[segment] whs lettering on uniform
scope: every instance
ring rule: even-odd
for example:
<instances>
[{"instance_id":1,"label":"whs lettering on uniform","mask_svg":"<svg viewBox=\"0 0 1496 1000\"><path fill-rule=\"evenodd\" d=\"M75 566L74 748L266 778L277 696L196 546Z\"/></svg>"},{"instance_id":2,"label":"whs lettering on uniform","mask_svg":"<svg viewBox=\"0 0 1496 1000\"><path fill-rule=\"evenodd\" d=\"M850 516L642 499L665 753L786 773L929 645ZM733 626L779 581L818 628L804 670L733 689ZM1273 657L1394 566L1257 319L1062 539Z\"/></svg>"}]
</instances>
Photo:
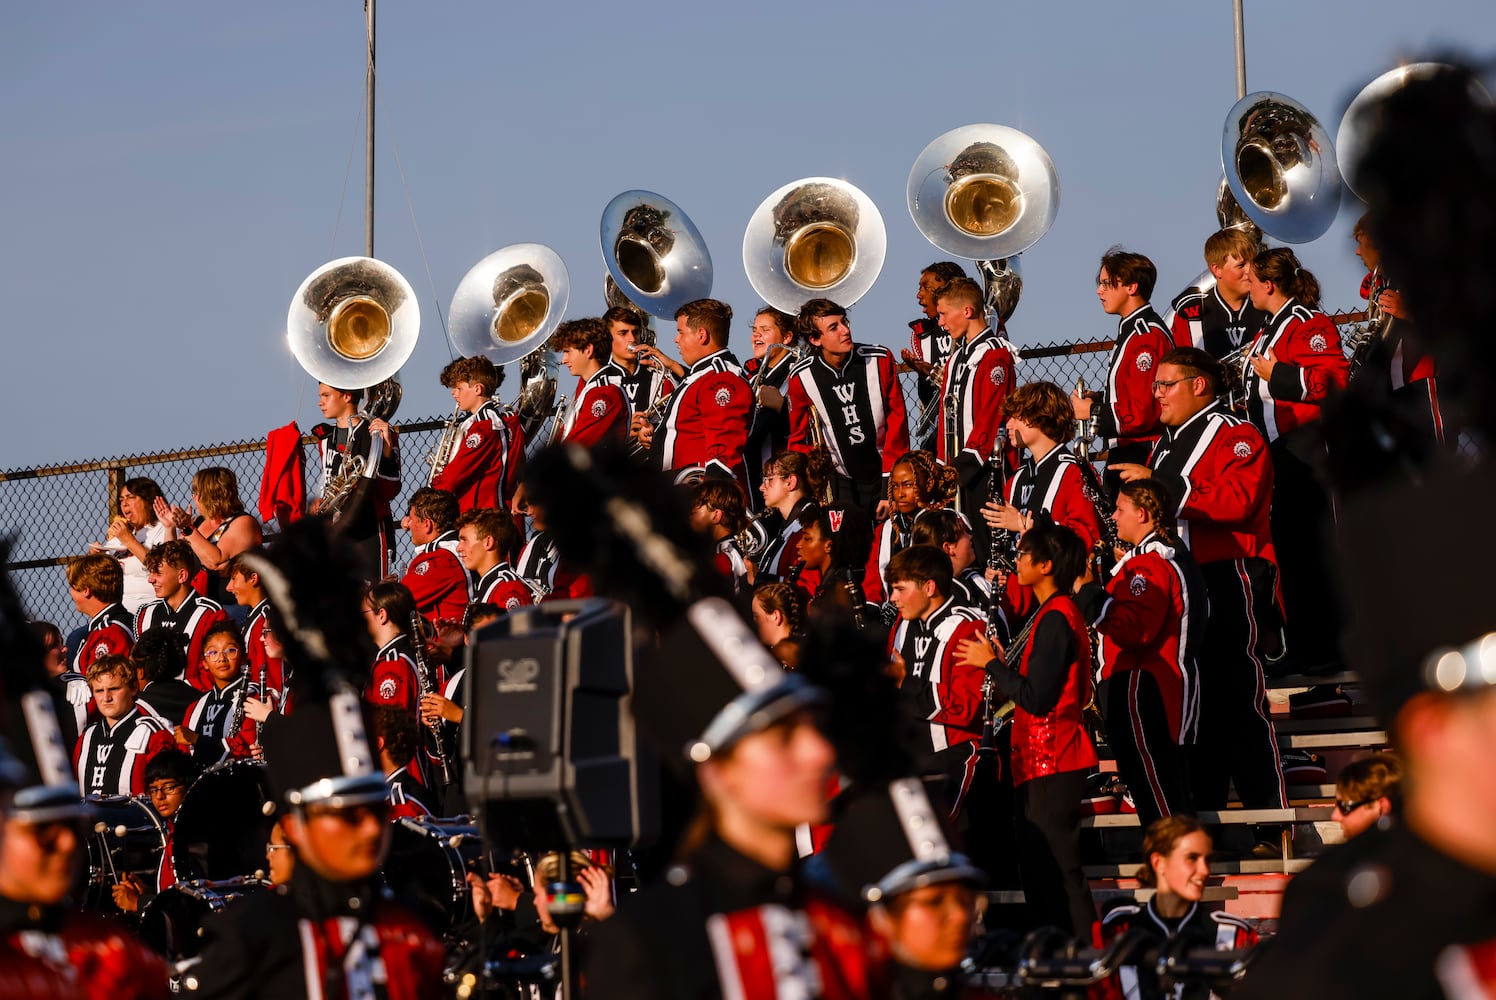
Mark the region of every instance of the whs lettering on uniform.
<instances>
[{"instance_id":1,"label":"whs lettering on uniform","mask_svg":"<svg viewBox=\"0 0 1496 1000\"><path fill-rule=\"evenodd\" d=\"M832 388L836 397L842 404L842 418L847 431L848 442L853 445L860 444L866 440L866 436L863 430L855 402L856 388L854 384L836 384Z\"/></svg>"},{"instance_id":2,"label":"whs lettering on uniform","mask_svg":"<svg viewBox=\"0 0 1496 1000\"><path fill-rule=\"evenodd\" d=\"M915 639L915 645L916 657L923 663L927 657L930 648L933 641L933 637L927 636L922 636Z\"/></svg>"}]
</instances>

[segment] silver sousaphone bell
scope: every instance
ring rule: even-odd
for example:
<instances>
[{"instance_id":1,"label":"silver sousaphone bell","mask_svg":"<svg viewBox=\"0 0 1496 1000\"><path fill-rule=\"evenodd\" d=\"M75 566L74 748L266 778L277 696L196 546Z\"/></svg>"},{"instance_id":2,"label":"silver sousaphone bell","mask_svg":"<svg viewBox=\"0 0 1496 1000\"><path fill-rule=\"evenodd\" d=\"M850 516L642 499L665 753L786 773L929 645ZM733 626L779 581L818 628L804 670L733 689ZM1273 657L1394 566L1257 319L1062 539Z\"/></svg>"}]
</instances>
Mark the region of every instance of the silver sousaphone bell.
<instances>
[{"instance_id":1,"label":"silver sousaphone bell","mask_svg":"<svg viewBox=\"0 0 1496 1000\"><path fill-rule=\"evenodd\" d=\"M1365 200L1359 175L1361 160L1375 133L1381 126L1381 106L1384 101L1411 81L1430 78L1440 71L1453 68L1441 63L1425 62L1401 66L1380 75L1365 86L1350 103L1342 117L1336 136L1336 147L1339 166L1346 185L1353 193ZM1470 85L1475 96L1483 103L1490 103L1490 95L1473 78Z\"/></svg>"},{"instance_id":2,"label":"silver sousaphone bell","mask_svg":"<svg viewBox=\"0 0 1496 1000\"><path fill-rule=\"evenodd\" d=\"M785 184L763 200L748 222L743 239L743 263L749 281L766 303L793 315L809 298L826 297L847 308L870 290L885 262L887 237L883 218L870 198L853 184L836 178L810 177Z\"/></svg>"},{"instance_id":3,"label":"silver sousaphone bell","mask_svg":"<svg viewBox=\"0 0 1496 1000\"><path fill-rule=\"evenodd\" d=\"M411 286L397 270L382 261L365 257L349 257L331 261L318 267L301 283L290 304L287 321L287 336L290 349L302 367L318 381L343 389L364 389L392 379L414 351L420 327L419 305Z\"/></svg>"},{"instance_id":4,"label":"silver sousaphone bell","mask_svg":"<svg viewBox=\"0 0 1496 1000\"><path fill-rule=\"evenodd\" d=\"M532 243L517 243L499 249L476 263L460 281L449 310L448 335L452 348L461 356L483 355L500 366L523 357L542 346L561 321L569 301L570 285L568 270L558 254L548 246Z\"/></svg>"},{"instance_id":5,"label":"silver sousaphone bell","mask_svg":"<svg viewBox=\"0 0 1496 1000\"><path fill-rule=\"evenodd\" d=\"M1053 224L1059 208L1059 184L1055 168L1045 149L1027 134L1007 126L979 123L952 129L930 142L915 160L907 180L906 201L912 220L928 241L948 254L975 261L985 287L988 305L1004 322L1013 314L1021 294L1022 276L1017 256L1038 242Z\"/></svg>"},{"instance_id":6,"label":"silver sousaphone bell","mask_svg":"<svg viewBox=\"0 0 1496 1000\"><path fill-rule=\"evenodd\" d=\"M1323 236L1335 219L1340 201L1341 180L1334 146L1325 128L1302 104L1278 92L1259 92L1245 96L1234 105L1226 117L1221 140L1222 169L1230 192L1244 214L1266 234L1288 243L1306 243Z\"/></svg>"},{"instance_id":7,"label":"silver sousaphone bell","mask_svg":"<svg viewBox=\"0 0 1496 1000\"><path fill-rule=\"evenodd\" d=\"M632 190L616 195L604 209L600 222L600 248L609 275L627 300L649 315L673 322L677 307L710 295L713 279L713 267L707 245L688 215L669 199L650 191Z\"/></svg>"}]
</instances>

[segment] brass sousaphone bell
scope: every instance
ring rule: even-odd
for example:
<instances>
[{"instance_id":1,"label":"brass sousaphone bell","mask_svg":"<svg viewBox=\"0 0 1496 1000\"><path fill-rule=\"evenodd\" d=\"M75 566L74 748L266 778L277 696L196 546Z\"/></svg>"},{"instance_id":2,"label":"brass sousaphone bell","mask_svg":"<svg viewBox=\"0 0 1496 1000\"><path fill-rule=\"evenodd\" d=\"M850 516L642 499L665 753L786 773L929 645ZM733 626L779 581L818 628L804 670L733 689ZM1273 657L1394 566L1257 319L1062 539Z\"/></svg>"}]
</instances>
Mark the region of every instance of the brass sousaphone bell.
<instances>
[{"instance_id":1,"label":"brass sousaphone bell","mask_svg":"<svg viewBox=\"0 0 1496 1000\"><path fill-rule=\"evenodd\" d=\"M416 296L406 279L392 266L370 257L347 257L325 263L312 272L301 284L291 301L287 322L288 343L296 359L306 371L321 382L344 389L364 389L393 378L414 351L421 321Z\"/></svg>"},{"instance_id":2,"label":"brass sousaphone bell","mask_svg":"<svg viewBox=\"0 0 1496 1000\"><path fill-rule=\"evenodd\" d=\"M1334 145L1322 124L1302 105L1283 94L1265 91L1247 95L1235 104L1226 117L1221 139L1221 160L1227 186L1242 211L1263 233L1287 243L1307 243L1323 235L1334 221L1340 204L1341 179Z\"/></svg>"},{"instance_id":3,"label":"brass sousaphone bell","mask_svg":"<svg viewBox=\"0 0 1496 1000\"><path fill-rule=\"evenodd\" d=\"M705 241L687 214L668 198L649 191L632 190L616 195L605 208L600 221L600 247L608 274L626 299L647 314L673 322L677 307L710 295L713 279L713 266Z\"/></svg>"},{"instance_id":4,"label":"brass sousaphone bell","mask_svg":"<svg viewBox=\"0 0 1496 1000\"><path fill-rule=\"evenodd\" d=\"M793 315L808 298L829 298L846 308L859 299L873 286L886 257L886 229L880 213L870 198L852 183L835 178L809 177L786 184L767 196L750 218L743 239L743 264L751 285L768 304Z\"/></svg>"},{"instance_id":5,"label":"brass sousaphone bell","mask_svg":"<svg viewBox=\"0 0 1496 1000\"><path fill-rule=\"evenodd\" d=\"M1050 157L1039 143L1019 130L997 124L977 123L950 130L930 142L915 160L907 180L906 201L913 222L930 243L951 255L975 261L983 278L989 307L1005 322L1016 308L1022 282L1017 256L1038 242L1053 224L1059 208L1059 178Z\"/></svg>"}]
</instances>

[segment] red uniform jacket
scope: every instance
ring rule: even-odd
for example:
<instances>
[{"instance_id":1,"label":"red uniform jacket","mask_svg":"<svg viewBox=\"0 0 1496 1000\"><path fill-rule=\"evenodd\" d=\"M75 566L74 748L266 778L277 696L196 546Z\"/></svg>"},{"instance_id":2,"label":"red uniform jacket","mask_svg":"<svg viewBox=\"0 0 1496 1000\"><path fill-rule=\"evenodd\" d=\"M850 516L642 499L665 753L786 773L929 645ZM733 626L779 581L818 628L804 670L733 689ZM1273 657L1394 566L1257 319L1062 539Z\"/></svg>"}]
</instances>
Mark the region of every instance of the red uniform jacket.
<instances>
[{"instance_id":1,"label":"red uniform jacket","mask_svg":"<svg viewBox=\"0 0 1496 1000\"><path fill-rule=\"evenodd\" d=\"M238 727L231 732L230 727L236 714L240 712L239 703L245 696L255 694L244 678L239 678L220 689L210 690L190 707L182 722L183 728L198 733L198 739L191 749L193 757L201 765L212 765L231 758L246 759L252 757L252 747L257 739L256 724L246 713L242 713Z\"/></svg>"},{"instance_id":2,"label":"red uniform jacket","mask_svg":"<svg viewBox=\"0 0 1496 1000\"><path fill-rule=\"evenodd\" d=\"M161 751L174 745L173 735L162 721L137 706L111 727L101 719L89 726L82 732L74 749L73 761L82 795L142 795L145 790L144 771L149 760Z\"/></svg>"},{"instance_id":3,"label":"red uniform jacket","mask_svg":"<svg viewBox=\"0 0 1496 1000\"><path fill-rule=\"evenodd\" d=\"M0 997L9 1000L156 1000L170 996L165 963L132 934L123 933L117 920L91 913L69 912L62 918L60 930L49 925L45 914L34 926L28 925L0 936Z\"/></svg>"},{"instance_id":4,"label":"red uniform jacket","mask_svg":"<svg viewBox=\"0 0 1496 1000\"><path fill-rule=\"evenodd\" d=\"M1198 903L1193 903L1187 913L1177 921L1164 921L1150 900L1141 904L1124 904L1111 909L1102 920L1093 926L1094 945L1102 949L1129 931L1140 931L1162 942L1184 934L1194 937L1203 945L1221 951L1244 950L1255 946L1259 939L1258 933L1240 917L1224 912L1208 912ZM1090 988L1089 996L1095 1000L1121 1000L1129 998L1175 995L1161 990L1152 968L1124 964L1113 974Z\"/></svg>"},{"instance_id":5,"label":"red uniform jacket","mask_svg":"<svg viewBox=\"0 0 1496 1000\"><path fill-rule=\"evenodd\" d=\"M1290 300L1272 317L1254 342L1250 354L1259 355L1271 348L1277 360L1269 379L1261 379L1249 365L1245 373L1249 416L1270 442L1320 417L1322 404L1332 388L1343 389L1347 383L1349 364L1342 350L1337 328L1324 313L1307 308L1296 300Z\"/></svg>"},{"instance_id":6,"label":"red uniform jacket","mask_svg":"<svg viewBox=\"0 0 1496 1000\"><path fill-rule=\"evenodd\" d=\"M1198 578L1193 578L1174 549L1152 534L1119 561L1106 587L1107 597L1093 623L1097 632L1103 680L1132 670L1148 673L1157 683L1174 741L1178 744L1192 743L1199 712L1199 673L1195 655L1204 627L1209 602Z\"/></svg>"},{"instance_id":7,"label":"red uniform jacket","mask_svg":"<svg viewBox=\"0 0 1496 1000\"><path fill-rule=\"evenodd\" d=\"M1097 434L1106 439L1124 444L1156 440L1160 432L1158 404L1152 389L1157 363L1173 346L1173 339L1152 307L1146 305L1121 320L1108 372L1106 392L1096 415Z\"/></svg>"},{"instance_id":8,"label":"red uniform jacket","mask_svg":"<svg viewBox=\"0 0 1496 1000\"><path fill-rule=\"evenodd\" d=\"M418 709L421 692L420 681L409 635L401 635L392 640L380 649L372 666L369 681L364 694L365 700L375 706L399 708L415 713ZM433 679L433 690L440 691L442 686Z\"/></svg>"},{"instance_id":9,"label":"red uniform jacket","mask_svg":"<svg viewBox=\"0 0 1496 1000\"><path fill-rule=\"evenodd\" d=\"M864 596L870 603L881 604L887 600L888 588L885 577L889 560L909 544L910 528L916 515L904 515L895 513L877 525L874 534L874 543L871 549L865 571L863 585Z\"/></svg>"},{"instance_id":10,"label":"red uniform jacket","mask_svg":"<svg viewBox=\"0 0 1496 1000\"><path fill-rule=\"evenodd\" d=\"M434 623L438 621L461 622L470 599L470 576L454 552L442 544L452 532L435 541L425 543L412 559L408 569L401 581L414 595L417 608L423 616Z\"/></svg>"},{"instance_id":11,"label":"red uniform jacket","mask_svg":"<svg viewBox=\"0 0 1496 1000\"><path fill-rule=\"evenodd\" d=\"M901 621L890 637L889 650L903 656L907 672L899 690L899 700L926 723L929 743L920 750L932 754L963 743L979 740L982 726L982 688L985 672L982 668L963 666L958 662L957 651L962 643L985 633L985 622L979 613L948 599L923 621Z\"/></svg>"},{"instance_id":12,"label":"red uniform jacket","mask_svg":"<svg viewBox=\"0 0 1496 1000\"><path fill-rule=\"evenodd\" d=\"M605 364L581 385L576 398L565 417L562 440L588 447L601 444L620 445L627 439L632 414L626 394L618 383L623 373L611 364Z\"/></svg>"},{"instance_id":13,"label":"red uniform jacket","mask_svg":"<svg viewBox=\"0 0 1496 1000\"><path fill-rule=\"evenodd\" d=\"M1091 552L1103 535L1097 507L1084 494L1082 473L1078 459L1062 444L1036 463L1031 457L1020 465L1008 483L1005 493L1008 502L1027 516L1046 510L1056 523L1068 527L1078 535ZM1006 585L1007 605L1011 620L1020 621L1032 610L1032 592L1018 584L1016 574L1009 574ZM1018 541L1015 533L1012 544Z\"/></svg>"},{"instance_id":14,"label":"red uniform jacket","mask_svg":"<svg viewBox=\"0 0 1496 1000\"><path fill-rule=\"evenodd\" d=\"M898 457L910 448L904 399L893 354L886 348L856 344L840 370L833 369L819 352L795 365L788 378L790 449L808 453L811 449L811 419L817 419L823 440L838 474L862 483L889 474Z\"/></svg>"},{"instance_id":15,"label":"red uniform jacket","mask_svg":"<svg viewBox=\"0 0 1496 1000\"><path fill-rule=\"evenodd\" d=\"M1180 426L1172 428L1157 443L1149 461L1155 479L1162 483L1175 501L1181 539L1189 548L1198 564L1249 557L1261 557L1276 564L1269 519L1273 479L1272 460L1262 434L1245 419L1225 412L1218 400Z\"/></svg>"},{"instance_id":16,"label":"red uniform jacket","mask_svg":"<svg viewBox=\"0 0 1496 1000\"><path fill-rule=\"evenodd\" d=\"M940 399L949 400L954 391L956 404L953 425L947 404L941 403L936 444L937 456L943 463L961 466L963 483L968 481L967 470L980 470L991 454L997 430L1003 423L1003 405L1007 394L1016 384L1013 348L1010 343L988 328L971 341L955 348L945 370ZM954 432L956 454L948 454Z\"/></svg>"},{"instance_id":17,"label":"red uniform jacket","mask_svg":"<svg viewBox=\"0 0 1496 1000\"><path fill-rule=\"evenodd\" d=\"M187 665L182 679L200 690L207 691L212 685L212 680L203 664L202 654L208 631L217 624L228 620L228 616L218 603L194 592L189 594L182 604L173 612L162 598L146 604L138 612L136 634L142 634L150 628L160 626L168 627L180 634L187 659Z\"/></svg>"},{"instance_id":18,"label":"red uniform jacket","mask_svg":"<svg viewBox=\"0 0 1496 1000\"><path fill-rule=\"evenodd\" d=\"M134 621L128 612L118 603L112 604L93 616L89 623L89 631L73 660L72 670L85 676L92 663L106 655L130 656L136 634L133 630Z\"/></svg>"},{"instance_id":19,"label":"red uniform jacket","mask_svg":"<svg viewBox=\"0 0 1496 1000\"><path fill-rule=\"evenodd\" d=\"M1090 644L1082 616L1070 595L1056 594L1039 608L1033 630L1022 651L1017 672L994 666L993 675L1000 689L1018 704L1013 719L1011 763L1015 785L1037 778L1094 767L1099 761L1081 713L1090 696ZM1068 663L1041 662L1034 658L1036 644L1048 642L1043 634L1047 619L1057 619L1071 634L1071 657ZM1030 701L1030 691L1041 695L1039 684L1058 682L1058 695L1050 704L1048 697L1039 697L1040 705Z\"/></svg>"},{"instance_id":20,"label":"red uniform jacket","mask_svg":"<svg viewBox=\"0 0 1496 1000\"><path fill-rule=\"evenodd\" d=\"M652 441L652 451L663 470L668 471L700 466L715 460L727 467L740 481L744 481L742 449L746 443L752 407L752 396L747 382L730 354L724 349L698 361L691 367L681 385L670 396L663 420Z\"/></svg>"},{"instance_id":21,"label":"red uniform jacket","mask_svg":"<svg viewBox=\"0 0 1496 1000\"><path fill-rule=\"evenodd\" d=\"M444 467L431 483L432 487L451 492L457 497L460 511L490 507L507 511L509 497L507 491L511 478L506 469L511 452L510 429L497 402L489 399L461 424Z\"/></svg>"},{"instance_id":22,"label":"red uniform jacket","mask_svg":"<svg viewBox=\"0 0 1496 1000\"><path fill-rule=\"evenodd\" d=\"M487 571L479 581L475 591L474 603L489 603L505 611L534 603L534 595L529 585L515 573L507 562L502 562Z\"/></svg>"}]
</instances>

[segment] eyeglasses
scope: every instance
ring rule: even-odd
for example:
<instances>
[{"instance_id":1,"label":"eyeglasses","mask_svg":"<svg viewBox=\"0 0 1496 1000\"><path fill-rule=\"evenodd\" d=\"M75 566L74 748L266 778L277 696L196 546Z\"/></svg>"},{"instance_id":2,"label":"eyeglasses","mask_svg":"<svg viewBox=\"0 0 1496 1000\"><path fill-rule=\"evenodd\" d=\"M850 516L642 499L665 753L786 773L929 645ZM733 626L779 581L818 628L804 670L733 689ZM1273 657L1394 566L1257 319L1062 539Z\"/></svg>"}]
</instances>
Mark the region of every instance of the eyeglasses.
<instances>
[{"instance_id":1,"label":"eyeglasses","mask_svg":"<svg viewBox=\"0 0 1496 1000\"><path fill-rule=\"evenodd\" d=\"M265 850L268 855L277 850L289 850L291 845L287 844L281 844L267 843L265 846Z\"/></svg>"},{"instance_id":2,"label":"eyeglasses","mask_svg":"<svg viewBox=\"0 0 1496 1000\"><path fill-rule=\"evenodd\" d=\"M1155 393L1173 386L1181 382L1187 381L1200 376L1186 376L1177 379L1165 381L1163 380L1156 380L1151 383L1151 389Z\"/></svg>"},{"instance_id":3,"label":"eyeglasses","mask_svg":"<svg viewBox=\"0 0 1496 1000\"><path fill-rule=\"evenodd\" d=\"M209 650L204 652L204 658L210 660L218 660L227 658L231 654L238 654L242 651L237 647L228 647L221 650Z\"/></svg>"},{"instance_id":4,"label":"eyeglasses","mask_svg":"<svg viewBox=\"0 0 1496 1000\"><path fill-rule=\"evenodd\" d=\"M166 782L150 786L147 790L150 797L155 797L173 794L182 790L184 786L180 783L176 782Z\"/></svg>"},{"instance_id":5,"label":"eyeglasses","mask_svg":"<svg viewBox=\"0 0 1496 1000\"><path fill-rule=\"evenodd\" d=\"M1121 284L1120 279L1105 279L1098 277L1096 282L1097 288L1118 288Z\"/></svg>"},{"instance_id":6,"label":"eyeglasses","mask_svg":"<svg viewBox=\"0 0 1496 1000\"><path fill-rule=\"evenodd\" d=\"M1379 796L1375 796L1355 802L1336 799L1335 805L1342 815L1347 815L1363 807L1374 804L1378 800Z\"/></svg>"}]
</instances>

